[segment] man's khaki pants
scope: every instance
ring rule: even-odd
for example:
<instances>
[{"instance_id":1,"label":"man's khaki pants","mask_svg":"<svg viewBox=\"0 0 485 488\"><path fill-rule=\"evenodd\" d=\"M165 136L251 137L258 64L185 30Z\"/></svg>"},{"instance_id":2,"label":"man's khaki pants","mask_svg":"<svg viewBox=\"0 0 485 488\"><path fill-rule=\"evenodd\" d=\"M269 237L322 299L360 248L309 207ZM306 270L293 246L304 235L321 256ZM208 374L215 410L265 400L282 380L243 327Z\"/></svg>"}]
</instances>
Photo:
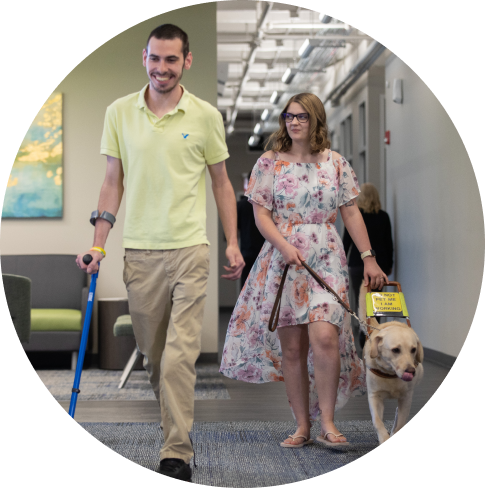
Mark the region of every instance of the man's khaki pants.
<instances>
[{"instance_id":1,"label":"man's khaki pants","mask_svg":"<svg viewBox=\"0 0 485 488\"><path fill-rule=\"evenodd\" d=\"M126 249L123 277L127 288L130 313L137 345L144 356L144 365L148 373L151 384L161 408L162 425L165 441L160 453L160 459L177 458L189 463L193 453L189 433L192 428L194 415L195 363L201 350L201 331L209 268L209 247L205 244L173 250L144 250Z\"/></svg>"}]
</instances>

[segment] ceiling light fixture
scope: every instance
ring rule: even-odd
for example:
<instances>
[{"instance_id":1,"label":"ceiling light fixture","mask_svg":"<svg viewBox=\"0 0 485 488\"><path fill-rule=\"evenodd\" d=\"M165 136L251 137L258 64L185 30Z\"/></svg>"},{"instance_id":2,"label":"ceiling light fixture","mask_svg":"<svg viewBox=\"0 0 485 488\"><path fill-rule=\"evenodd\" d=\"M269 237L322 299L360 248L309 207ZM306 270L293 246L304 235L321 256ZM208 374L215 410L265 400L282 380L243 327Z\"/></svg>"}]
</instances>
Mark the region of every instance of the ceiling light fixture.
<instances>
[{"instance_id":1,"label":"ceiling light fixture","mask_svg":"<svg viewBox=\"0 0 485 488\"><path fill-rule=\"evenodd\" d=\"M313 50L316 47L320 46L320 44L321 40L317 39L306 39L300 48L298 52L298 55L302 58L308 58L310 54Z\"/></svg>"},{"instance_id":2,"label":"ceiling light fixture","mask_svg":"<svg viewBox=\"0 0 485 488\"><path fill-rule=\"evenodd\" d=\"M257 123L254 128L253 130L254 134L259 135L263 133L263 128L261 124L259 123Z\"/></svg>"},{"instance_id":3,"label":"ceiling light fixture","mask_svg":"<svg viewBox=\"0 0 485 488\"><path fill-rule=\"evenodd\" d=\"M252 135L249 139L248 141L248 145L252 147L256 147L259 144L261 137L256 135Z\"/></svg>"},{"instance_id":4,"label":"ceiling light fixture","mask_svg":"<svg viewBox=\"0 0 485 488\"><path fill-rule=\"evenodd\" d=\"M322 13L319 16L319 18L320 22L324 24L328 24L332 19L332 17Z\"/></svg>"},{"instance_id":5,"label":"ceiling light fixture","mask_svg":"<svg viewBox=\"0 0 485 488\"><path fill-rule=\"evenodd\" d=\"M292 68L287 68L281 79L282 82L286 84L290 84L295 76L299 71L298 69Z\"/></svg>"},{"instance_id":6,"label":"ceiling light fixture","mask_svg":"<svg viewBox=\"0 0 485 488\"><path fill-rule=\"evenodd\" d=\"M349 30L349 24L332 24L296 23L269 23L269 30L278 29L303 29L307 30L312 29L316 30L329 29L342 29Z\"/></svg>"},{"instance_id":7,"label":"ceiling light fixture","mask_svg":"<svg viewBox=\"0 0 485 488\"><path fill-rule=\"evenodd\" d=\"M277 104L279 100L281 95L278 91L274 91L270 99L270 103L275 104Z\"/></svg>"},{"instance_id":8,"label":"ceiling light fixture","mask_svg":"<svg viewBox=\"0 0 485 488\"><path fill-rule=\"evenodd\" d=\"M264 121L268 120L269 119L270 113L268 109L265 109L262 114L261 116L261 120Z\"/></svg>"}]
</instances>

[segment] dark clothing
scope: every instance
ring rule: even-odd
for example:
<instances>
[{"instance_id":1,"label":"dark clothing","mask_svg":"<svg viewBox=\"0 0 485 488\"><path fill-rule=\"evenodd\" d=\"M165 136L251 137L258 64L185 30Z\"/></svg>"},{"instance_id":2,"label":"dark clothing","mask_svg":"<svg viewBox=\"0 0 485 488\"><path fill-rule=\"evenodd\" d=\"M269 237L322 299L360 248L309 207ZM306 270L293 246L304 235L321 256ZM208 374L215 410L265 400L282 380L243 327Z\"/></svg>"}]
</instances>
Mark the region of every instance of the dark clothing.
<instances>
[{"instance_id":1,"label":"dark clothing","mask_svg":"<svg viewBox=\"0 0 485 488\"><path fill-rule=\"evenodd\" d=\"M391 271L393 266L393 245L390 218L386 212L380 209L378 213L365 213L361 211L366 226L372 249L376 252L376 260L382 271L388 275ZM353 242L346 228L343 239L345 253L348 258L348 263L352 294L352 304L356 309L358 305L358 297L363 279L364 265L359 251ZM362 349L365 342L364 332L358 330L358 325L354 318L352 320L354 332L359 334L359 342ZM348 254L350 248L350 256Z\"/></svg>"},{"instance_id":2,"label":"dark clothing","mask_svg":"<svg viewBox=\"0 0 485 488\"><path fill-rule=\"evenodd\" d=\"M242 271L241 280L242 287L244 284L265 240L259 231L256 225L254 216L253 207L249 202L247 197L243 196L237 203L237 215L238 229L240 233L240 250L246 264Z\"/></svg>"},{"instance_id":3,"label":"dark clothing","mask_svg":"<svg viewBox=\"0 0 485 488\"><path fill-rule=\"evenodd\" d=\"M241 290L244 285L256 260L258 256L253 256L249 257L244 257L245 265L242 271L240 279L241 283Z\"/></svg>"},{"instance_id":4,"label":"dark clothing","mask_svg":"<svg viewBox=\"0 0 485 488\"><path fill-rule=\"evenodd\" d=\"M376 253L376 261L384 273L388 274L393 266L393 247L391 225L389 216L385 211L381 210L377 213L365 213L361 211L366 226L372 248ZM346 228L343 239L345 254L348 255L349 248L351 248L348 258L348 266L352 268L364 267L359 251L353 242Z\"/></svg>"}]
</instances>

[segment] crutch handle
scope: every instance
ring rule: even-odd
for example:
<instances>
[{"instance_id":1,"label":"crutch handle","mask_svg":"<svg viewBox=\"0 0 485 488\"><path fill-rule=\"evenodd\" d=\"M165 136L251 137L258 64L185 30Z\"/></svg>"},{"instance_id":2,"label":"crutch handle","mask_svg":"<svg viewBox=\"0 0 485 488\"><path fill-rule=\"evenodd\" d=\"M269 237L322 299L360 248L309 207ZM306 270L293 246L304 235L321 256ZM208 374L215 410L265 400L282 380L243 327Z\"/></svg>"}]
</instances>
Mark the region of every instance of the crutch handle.
<instances>
[{"instance_id":1,"label":"crutch handle","mask_svg":"<svg viewBox=\"0 0 485 488\"><path fill-rule=\"evenodd\" d=\"M83 260L84 264L88 265L92 262L93 258L90 254L87 254L83 256Z\"/></svg>"}]
</instances>

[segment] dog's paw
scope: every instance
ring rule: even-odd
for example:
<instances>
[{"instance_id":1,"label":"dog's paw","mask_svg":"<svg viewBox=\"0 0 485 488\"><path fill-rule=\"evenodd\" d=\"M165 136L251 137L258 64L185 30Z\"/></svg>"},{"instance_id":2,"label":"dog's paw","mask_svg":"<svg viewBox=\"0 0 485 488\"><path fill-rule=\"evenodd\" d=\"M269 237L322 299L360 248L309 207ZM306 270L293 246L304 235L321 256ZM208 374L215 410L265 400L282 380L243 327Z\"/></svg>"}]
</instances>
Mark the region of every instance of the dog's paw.
<instances>
[{"instance_id":1,"label":"dog's paw","mask_svg":"<svg viewBox=\"0 0 485 488\"><path fill-rule=\"evenodd\" d=\"M390 438L390 436L388 432L384 432L386 433L378 433L378 437L379 445L383 444L386 441Z\"/></svg>"}]
</instances>

